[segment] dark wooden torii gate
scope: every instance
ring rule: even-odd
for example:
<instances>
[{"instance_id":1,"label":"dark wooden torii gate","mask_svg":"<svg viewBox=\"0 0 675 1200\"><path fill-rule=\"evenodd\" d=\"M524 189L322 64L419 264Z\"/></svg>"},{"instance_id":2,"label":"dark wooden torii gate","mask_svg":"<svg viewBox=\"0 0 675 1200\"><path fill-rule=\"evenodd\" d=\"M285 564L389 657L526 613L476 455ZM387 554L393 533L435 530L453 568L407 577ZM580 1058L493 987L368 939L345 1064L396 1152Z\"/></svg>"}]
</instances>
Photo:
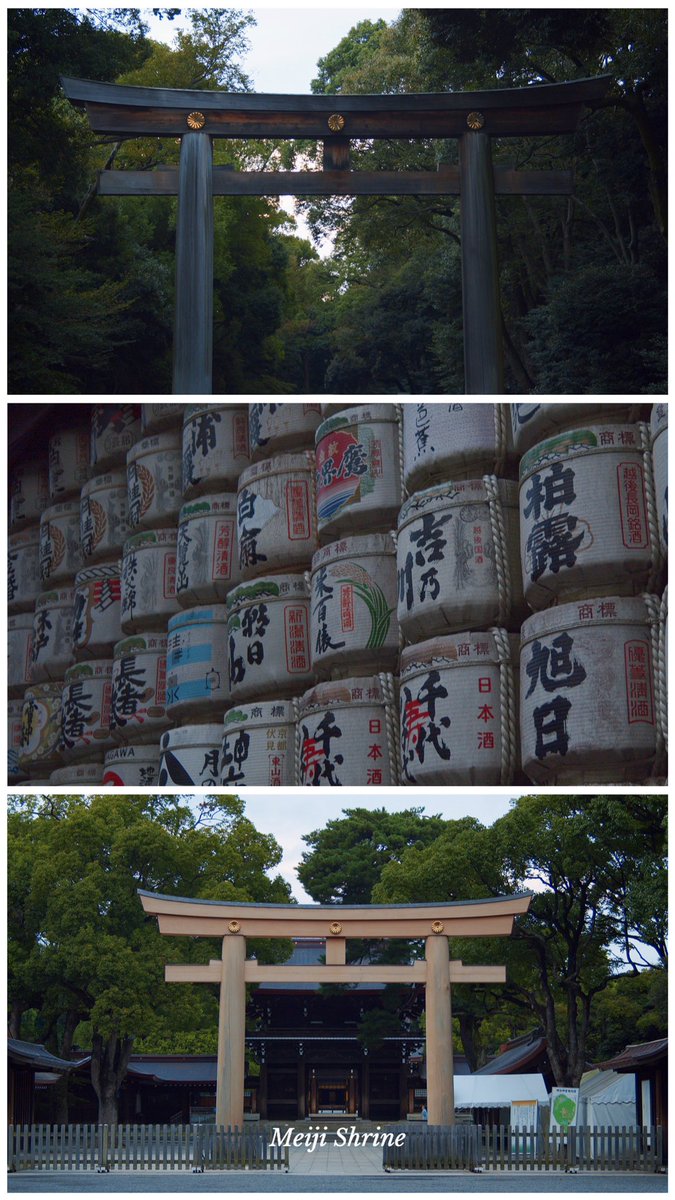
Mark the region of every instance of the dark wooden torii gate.
<instances>
[{"instance_id":1,"label":"dark wooden torii gate","mask_svg":"<svg viewBox=\"0 0 675 1200\"><path fill-rule=\"evenodd\" d=\"M63 92L74 105L85 109L93 131L119 139L178 136L181 140L179 169L166 167L151 171L102 171L97 186L100 195L178 195L173 394L211 394L213 299L213 195L460 195L465 394L503 394L503 376L494 194L572 194L571 171L519 171L492 165L491 142L493 138L565 134L575 129L585 108L602 98L608 86L609 75L564 83L485 91L427 94L300 96L137 87L62 77ZM240 171L212 165L212 138L303 138L323 141L323 170L310 172ZM459 167L441 165L436 172L351 171L348 161L351 139L459 138Z\"/></svg>"}]
</instances>

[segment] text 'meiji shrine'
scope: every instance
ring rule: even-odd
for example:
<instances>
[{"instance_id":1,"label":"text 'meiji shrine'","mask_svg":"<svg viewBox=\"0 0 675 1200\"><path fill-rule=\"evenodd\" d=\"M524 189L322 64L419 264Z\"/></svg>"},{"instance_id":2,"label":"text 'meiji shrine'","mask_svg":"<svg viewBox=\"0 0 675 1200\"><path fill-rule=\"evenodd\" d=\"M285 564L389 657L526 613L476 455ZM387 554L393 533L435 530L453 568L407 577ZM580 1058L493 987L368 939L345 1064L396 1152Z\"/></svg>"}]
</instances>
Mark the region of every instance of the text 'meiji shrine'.
<instances>
[{"instance_id":1,"label":"text 'meiji shrine'","mask_svg":"<svg viewBox=\"0 0 675 1200\"><path fill-rule=\"evenodd\" d=\"M119 141L139 137L180 137L180 165L147 171L101 171L98 188L100 195L178 195L173 394L204 395L212 392L213 258L213 195L317 196L322 195L460 195L465 378L465 394L502 394L504 390L495 208L495 195L569 195L572 191L572 172L564 170L530 171L492 165L492 139L567 134L575 129L585 108L600 100L608 87L608 75L565 83L473 92L378 95L272 95L126 86L63 77L64 93L73 104L85 109L93 131ZM323 170L306 172L243 171L213 166L212 138L313 139L323 143ZM437 171L352 171L349 163L351 139L459 139L459 166L440 165Z\"/></svg>"},{"instance_id":2,"label":"text 'meiji shrine'","mask_svg":"<svg viewBox=\"0 0 675 1200\"><path fill-rule=\"evenodd\" d=\"M425 993L425 1027L428 1119L433 1126L454 1124L454 1094L451 984L497 984L505 982L505 967L469 965L449 958L450 937L509 936L516 916L527 913L532 896L525 894L479 900L406 905L300 905L227 902L170 896L138 891L145 913L157 917L160 934L223 939L221 958L205 964L175 964L164 968L167 983L216 983L220 985L215 1124L241 1127L244 1119L246 984L315 982L321 984L356 984L367 982L423 985ZM247 956L247 938L325 938L325 965L265 965ZM349 939L424 939L425 957L409 965L346 964L346 944Z\"/></svg>"}]
</instances>

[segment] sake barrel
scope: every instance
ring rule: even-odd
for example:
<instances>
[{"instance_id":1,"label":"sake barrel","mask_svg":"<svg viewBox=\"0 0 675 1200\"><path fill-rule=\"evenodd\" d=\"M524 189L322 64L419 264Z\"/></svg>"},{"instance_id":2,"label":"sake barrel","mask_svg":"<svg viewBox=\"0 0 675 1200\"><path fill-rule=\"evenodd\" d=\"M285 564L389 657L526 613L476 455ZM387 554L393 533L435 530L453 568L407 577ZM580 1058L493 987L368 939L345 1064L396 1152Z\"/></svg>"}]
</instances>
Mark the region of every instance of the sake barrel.
<instances>
[{"instance_id":1,"label":"sake barrel","mask_svg":"<svg viewBox=\"0 0 675 1200\"><path fill-rule=\"evenodd\" d=\"M167 637L165 631L137 633L118 642L113 651L111 710L110 729L117 739L124 742L157 742L160 734L170 723L166 708Z\"/></svg>"},{"instance_id":2,"label":"sake barrel","mask_svg":"<svg viewBox=\"0 0 675 1200\"><path fill-rule=\"evenodd\" d=\"M295 782L295 718L297 702L288 698L233 707L225 715L221 759L221 784L262 787L275 786L293 786Z\"/></svg>"},{"instance_id":3,"label":"sake barrel","mask_svg":"<svg viewBox=\"0 0 675 1200\"><path fill-rule=\"evenodd\" d=\"M604 424L630 424L640 419L640 404L597 404L586 401L572 402L565 400L547 403L515 402L510 404L512 440L517 454L522 455L538 442L561 432L590 422Z\"/></svg>"},{"instance_id":4,"label":"sake barrel","mask_svg":"<svg viewBox=\"0 0 675 1200\"><path fill-rule=\"evenodd\" d=\"M516 689L517 639L501 628L486 632L461 632L408 647L401 653L400 708L401 759L403 779L408 785L497 785L512 782L517 763L517 712Z\"/></svg>"},{"instance_id":5,"label":"sake barrel","mask_svg":"<svg viewBox=\"0 0 675 1200\"><path fill-rule=\"evenodd\" d=\"M62 739L64 756L69 760L80 757L91 757L112 746L115 740L110 731L112 680L112 661L107 658L78 663L68 669L65 675L62 700Z\"/></svg>"},{"instance_id":6,"label":"sake barrel","mask_svg":"<svg viewBox=\"0 0 675 1200\"><path fill-rule=\"evenodd\" d=\"M180 609L176 599L176 554L177 530L159 529L135 534L124 545L122 564L121 589L121 626L125 633L135 632L161 624Z\"/></svg>"},{"instance_id":7,"label":"sake barrel","mask_svg":"<svg viewBox=\"0 0 675 1200\"><path fill-rule=\"evenodd\" d=\"M119 746L105 753L102 783L107 786L134 787L153 787L158 784L160 749L159 744L135 744Z\"/></svg>"},{"instance_id":8,"label":"sake barrel","mask_svg":"<svg viewBox=\"0 0 675 1200\"><path fill-rule=\"evenodd\" d=\"M51 587L62 582L71 582L77 572L83 565L80 544L80 508L78 500L69 500L49 507L43 512L40 524L40 537L39 552L40 576L43 583Z\"/></svg>"},{"instance_id":9,"label":"sake barrel","mask_svg":"<svg viewBox=\"0 0 675 1200\"><path fill-rule=\"evenodd\" d=\"M9 505L10 529L15 530L40 521L43 512L49 503L49 482L47 462L42 460L21 463L10 470L10 498Z\"/></svg>"},{"instance_id":10,"label":"sake barrel","mask_svg":"<svg viewBox=\"0 0 675 1200\"><path fill-rule=\"evenodd\" d=\"M13 613L21 611L32 611L37 597L42 589L40 570L40 526L34 525L10 535L8 539L8 612Z\"/></svg>"},{"instance_id":11,"label":"sake barrel","mask_svg":"<svg viewBox=\"0 0 675 1200\"><path fill-rule=\"evenodd\" d=\"M246 699L259 699L298 694L315 680L311 667L309 641L309 593L303 575L279 575L263 578L251 583L239 585L230 592L227 599L227 629L231 702L236 703Z\"/></svg>"},{"instance_id":12,"label":"sake barrel","mask_svg":"<svg viewBox=\"0 0 675 1200\"><path fill-rule=\"evenodd\" d=\"M150 529L167 525L176 526L182 495L182 435L177 429L148 436L132 447L127 454L127 477L128 517L131 530Z\"/></svg>"},{"instance_id":13,"label":"sake barrel","mask_svg":"<svg viewBox=\"0 0 675 1200\"><path fill-rule=\"evenodd\" d=\"M176 614L168 622L167 682L166 712L173 722L196 718L203 714L213 717L223 712L229 700L229 677L227 635L227 610L225 605L195 607Z\"/></svg>"},{"instance_id":14,"label":"sake barrel","mask_svg":"<svg viewBox=\"0 0 675 1200\"><path fill-rule=\"evenodd\" d=\"M366 671L393 671L398 663L399 631L396 613L397 597L396 552L393 534L374 533L339 540L318 551L313 557L311 579L311 633L312 665L319 675L349 676L358 669Z\"/></svg>"},{"instance_id":15,"label":"sake barrel","mask_svg":"<svg viewBox=\"0 0 675 1200\"><path fill-rule=\"evenodd\" d=\"M610 596L562 604L529 617L521 630L520 685L522 768L532 782L555 785L639 782L649 775L656 748L656 730L651 623L645 598ZM655 624L658 620L658 601L655 597Z\"/></svg>"},{"instance_id":16,"label":"sake barrel","mask_svg":"<svg viewBox=\"0 0 675 1200\"><path fill-rule=\"evenodd\" d=\"M7 754L8 784L11 786L28 778L27 772L19 766L19 757L21 750L23 692L21 698L9 700L7 706L8 725L7 730Z\"/></svg>"},{"instance_id":17,"label":"sake barrel","mask_svg":"<svg viewBox=\"0 0 675 1200\"><path fill-rule=\"evenodd\" d=\"M74 663L73 632L74 589L70 588L58 588L41 594L37 599L33 621L30 673L30 683L64 679L66 670Z\"/></svg>"},{"instance_id":18,"label":"sake barrel","mask_svg":"<svg viewBox=\"0 0 675 1200\"><path fill-rule=\"evenodd\" d=\"M119 556L130 529L128 514L126 471L119 468L96 476L83 486L80 499L80 536L83 560L87 565L93 561Z\"/></svg>"},{"instance_id":19,"label":"sake barrel","mask_svg":"<svg viewBox=\"0 0 675 1200\"><path fill-rule=\"evenodd\" d=\"M133 404L114 404L96 405L92 406L91 423L90 472L93 477L114 467L125 467L127 453L141 435L140 406Z\"/></svg>"},{"instance_id":20,"label":"sake barrel","mask_svg":"<svg viewBox=\"0 0 675 1200\"><path fill-rule=\"evenodd\" d=\"M401 501L401 486L399 452L399 426L396 406L391 404L373 404L351 408L324 421L316 431L317 503L320 538L324 543L344 535L375 530L387 531L394 527Z\"/></svg>"},{"instance_id":21,"label":"sake barrel","mask_svg":"<svg viewBox=\"0 0 675 1200\"><path fill-rule=\"evenodd\" d=\"M395 785L398 781L396 733L395 694L393 676L359 677L320 683L300 697L298 708L298 784L306 786L368 786Z\"/></svg>"},{"instance_id":22,"label":"sake barrel","mask_svg":"<svg viewBox=\"0 0 675 1200\"><path fill-rule=\"evenodd\" d=\"M161 736L158 786L183 786L216 787L220 782L220 758L222 738L222 723L189 725L167 731Z\"/></svg>"},{"instance_id":23,"label":"sake barrel","mask_svg":"<svg viewBox=\"0 0 675 1200\"><path fill-rule=\"evenodd\" d=\"M73 644L77 658L109 657L115 644L121 637L121 561L97 563L78 572L75 578L73 613Z\"/></svg>"},{"instance_id":24,"label":"sake barrel","mask_svg":"<svg viewBox=\"0 0 675 1200\"><path fill-rule=\"evenodd\" d=\"M141 404L141 431L143 438L170 429L182 430L185 408L185 403L168 401L166 402L150 402Z\"/></svg>"},{"instance_id":25,"label":"sake barrel","mask_svg":"<svg viewBox=\"0 0 675 1200\"><path fill-rule=\"evenodd\" d=\"M84 425L58 431L49 438L48 457L49 498L52 504L79 495L89 476L90 430Z\"/></svg>"},{"instance_id":26,"label":"sake barrel","mask_svg":"<svg viewBox=\"0 0 675 1200\"><path fill-rule=\"evenodd\" d=\"M96 762L86 762L72 763L66 766L58 768L50 773L49 782L59 786L73 785L77 787L91 787L103 782L103 762Z\"/></svg>"},{"instance_id":27,"label":"sake barrel","mask_svg":"<svg viewBox=\"0 0 675 1200\"><path fill-rule=\"evenodd\" d=\"M63 762L62 750L61 710L63 683L59 682L31 684L24 693L21 722L21 739L18 764L32 779L57 767Z\"/></svg>"},{"instance_id":28,"label":"sake barrel","mask_svg":"<svg viewBox=\"0 0 675 1200\"><path fill-rule=\"evenodd\" d=\"M8 622L8 695L12 698L22 698L27 685L31 682L30 673L32 652L33 616L29 613L21 613L10 616Z\"/></svg>"},{"instance_id":29,"label":"sake barrel","mask_svg":"<svg viewBox=\"0 0 675 1200\"><path fill-rule=\"evenodd\" d=\"M569 431L535 446L520 462L520 492L521 557L525 597L532 608L541 609L556 600L612 593L629 595L645 588L653 565L653 543L649 517L655 513L654 504L647 495L640 426L596 425Z\"/></svg>"},{"instance_id":30,"label":"sake barrel","mask_svg":"<svg viewBox=\"0 0 675 1200\"><path fill-rule=\"evenodd\" d=\"M321 403L289 402L279 403L250 403L249 408L249 440L252 460L256 461L286 451L296 451L303 448L313 449L315 444L315 432L322 420Z\"/></svg>"},{"instance_id":31,"label":"sake barrel","mask_svg":"<svg viewBox=\"0 0 675 1200\"><path fill-rule=\"evenodd\" d=\"M240 579L236 538L236 494L222 494L201 496L184 504L180 511L177 546L176 597L180 607L187 608L202 604L224 602L228 593Z\"/></svg>"},{"instance_id":32,"label":"sake barrel","mask_svg":"<svg viewBox=\"0 0 675 1200\"><path fill-rule=\"evenodd\" d=\"M406 640L416 642L471 627L478 629L497 624L516 630L525 615L520 564L518 490L517 483L488 475L484 479L443 483L413 494L401 508L397 531L398 619Z\"/></svg>"},{"instance_id":33,"label":"sake barrel","mask_svg":"<svg viewBox=\"0 0 675 1200\"><path fill-rule=\"evenodd\" d=\"M468 480L487 473L503 476L509 473L515 464L510 435L508 405L501 403L479 403L406 402L403 406L403 461L404 483L408 493L426 489L433 484L454 480Z\"/></svg>"},{"instance_id":34,"label":"sake barrel","mask_svg":"<svg viewBox=\"0 0 675 1200\"><path fill-rule=\"evenodd\" d=\"M183 453L183 494L186 500L207 492L222 492L236 488L238 478L242 470L249 464L248 407L231 404L217 405L188 405L185 410L182 441Z\"/></svg>"},{"instance_id":35,"label":"sake barrel","mask_svg":"<svg viewBox=\"0 0 675 1200\"><path fill-rule=\"evenodd\" d=\"M240 475L237 500L237 537L241 578L246 580L271 571L308 567L318 544L314 482L315 460L312 450L297 454L285 454L253 464Z\"/></svg>"},{"instance_id":36,"label":"sake barrel","mask_svg":"<svg viewBox=\"0 0 675 1200\"><path fill-rule=\"evenodd\" d=\"M668 464L667 449L668 427L668 403L661 403L653 406L651 416L652 459L659 534L662 554L666 556L668 539Z\"/></svg>"}]
</instances>

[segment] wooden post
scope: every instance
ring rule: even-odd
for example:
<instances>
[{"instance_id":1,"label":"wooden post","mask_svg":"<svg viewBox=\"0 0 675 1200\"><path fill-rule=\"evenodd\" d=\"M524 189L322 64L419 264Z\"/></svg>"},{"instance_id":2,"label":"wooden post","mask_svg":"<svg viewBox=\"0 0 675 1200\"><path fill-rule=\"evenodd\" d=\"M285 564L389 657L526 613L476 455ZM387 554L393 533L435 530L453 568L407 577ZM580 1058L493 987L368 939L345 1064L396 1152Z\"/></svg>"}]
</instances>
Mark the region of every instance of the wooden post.
<instances>
[{"instance_id":1,"label":"wooden post","mask_svg":"<svg viewBox=\"0 0 675 1200\"><path fill-rule=\"evenodd\" d=\"M489 135L482 131L466 132L459 138L460 174L460 229L461 233L465 382L465 394L498 395L504 392L502 346L493 168Z\"/></svg>"},{"instance_id":2,"label":"wooden post","mask_svg":"<svg viewBox=\"0 0 675 1200\"><path fill-rule=\"evenodd\" d=\"M173 393L181 395L210 395L212 391L213 299L213 209L212 144L210 136L203 132L189 132L182 135L180 157L176 238L176 293L175 300Z\"/></svg>"},{"instance_id":3,"label":"wooden post","mask_svg":"<svg viewBox=\"0 0 675 1200\"><path fill-rule=\"evenodd\" d=\"M297 1115L299 1119L304 1120L306 1116L306 1095L305 1072L305 1064L303 1058L299 1058L297 1065Z\"/></svg>"},{"instance_id":4,"label":"wooden post","mask_svg":"<svg viewBox=\"0 0 675 1200\"><path fill-rule=\"evenodd\" d=\"M226 935L223 940L220 991L216 1097L216 1125L232 1125L243 1129L244 1086L245 1072L245 993L244 970L246 943L244 936Z\"/></svg>"},{"instance_id":5,"label":"wooden post","mask_svg":"<svg viewBox=\"0 0 675 1200\"><path fill-rule=\"evenodd\" d=\"M449 968L449 946L447 936L435 935L426 939L425 956L427 965L426 982L426 1056L428 1124L447 1126L454 1124L454 1096L452 1022Z\"/></svg>"}]
</instances>

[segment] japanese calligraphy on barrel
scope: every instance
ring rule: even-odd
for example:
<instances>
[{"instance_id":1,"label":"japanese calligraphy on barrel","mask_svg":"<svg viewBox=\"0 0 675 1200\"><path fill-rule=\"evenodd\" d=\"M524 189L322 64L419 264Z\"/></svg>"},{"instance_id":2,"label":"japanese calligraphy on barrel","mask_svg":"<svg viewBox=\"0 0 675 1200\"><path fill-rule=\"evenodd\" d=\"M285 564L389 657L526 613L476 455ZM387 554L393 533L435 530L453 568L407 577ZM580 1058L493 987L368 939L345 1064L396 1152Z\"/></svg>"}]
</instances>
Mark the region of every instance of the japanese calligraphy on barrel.
<instances>
[{"instance_id":1,"label":"japanese calligraphy on barrel","mask_svg":"<svg viewBox=\"0 0 675 1200\"><path fill-rule=\"evenodd\" d=\"M483 632L465 632L430 640L403 649L401 657L400 700L400 726L402 777L406 784L453 785L495 785L512 782L517 763L517 716L515 666L517 662L518 639L502 628Z\"/></svg>"},{"instance_id":2,"label":"japanese calligraphy on barrel","mask_svg":"<svg viewBox=\"0 0 675 1200\"><path fill-rule=\"evenodd\" d=\"M121 636L121 562L115 561L106 563L98 563L79 571L75 578L73 609L73 644L77 658L110 657L114 646Z\"/></svg>"},{"instance_id":3,"label":"japanese calligraphy on barrel","mask_svg":"<svg viewBox=\"0 0 675 1200\"><path fill-rule=\"evenodd\" d=\"M60 786L71 785L82 787L93 786L102 782L103 778L103 762L76 762L52 771L49 777L50 783Z\"/></svg>"},{"instance_id":4,"label":"japanese calligraphy on barrel","mask_svg":"<svg viewBox=\"0 0 675 1200\"><path fill-rule=\"evenodd\" d=\"M19 768L34 778L62 764L61 710L63 682L51 682L31 685L24 693L21 721L21 740L18 761Z\"/></svg>"},{"instance_id":5,"label":"japanese calligraphy on barrel","mask_svg":"<svg viewBox=\"0 0 675 1200\"><path fill-rule=\"evenodd\" d=\"M34 522L40 521L43 512L49 503L49 482L47 461L21 463L11 470L10 479L9 523L12 530L20 529Z\"/></svg>"},{"instance_id":6,"label":"japanese calligraphy on barrel","mask_svg":"<svg viewBox=\"0 0 675 1200\"><path fill-rule=\"evenodd\" d=\"M173 616L168 622L167 681L166 709L172 721L190 719L204 713L214 718L224 710L229 700L229 679L227 633L227 610L225 605L211 605L185 610Z\"/></svg>"},{"instance_id":7,"label":"japanese calligraphy on barrel","mask_svg":"<svg viewBox=\"0 0 675 1200\"><path fill-rule=\"evenodd\" d=\"M170 723L166 708L167 636L164 632L144 632L123 639L115 645L113 657L111 711L110 727L117 740L125 742L156 742L160 734Z\"/></svg>"},{"instance_id":8,"label":"japanese calligraphy on barrel","mask_svg":"<svg viewBox=\"0 0 675 1200\"><path fill-rule=\"evenodd\" d=\"M8 696L12 698L23 697L26 686L31 682L30 671L32 654L33 616L29 613L21 613L9 617L8 624L7 664L8 682Z\"/></svg>"},{"instance_id":9,"label":"japanese calligraphy on barrel","mask_svg":"<svg viewBox=\"0 0 675 1200\"><path fill-rule=\"evenodd\" d=\"M43 512L40 522L39 562L41 580L51 587L60 583L73 580L76 573L83 565L80 544L80 507L77 499L62 502L48 508Z\"/></svg>"},{"instance_id":10,"label":"japanese calligraphy on barrel","mask_svg":"<svg viewBox=\"0 0 675 1200\"><path fill-rule=\"evenodd\" d=\"M144 786L153 787L158 783L160 750L159 744L135 744L119 746L105 753L102 781L104 785L129 787Z\"/></svg>"},{"instance_id":11,"label":"japanese calligraphy on barrel","mask_svg":"<svg viewBox=\"0 0 675 1200\"><path fill-rule=\"evenodd\" d=\"M640 419L640 404L591 404L587 401L572 402L565 400L547 403L510 403L512 441L517 454L522 455L537 443L559 433L588 423L617 424L630 424Z\"/></svg>"},{"instance_id":12,"label":"japanese calligraphy on barrel","mask_svg":"<svg viewBox=\"0 0 675 1200\"><path fill-rule=\"evenodd\" d=\"M186 500L207 492L222 492L236 488L238 477L250 461L248 431L248 410L246 406L228 404L220 405L187 406L185 410L182 441L183 455L183 494Z\"/></svg>"},{"instance_id":13,"label":"japanese calligraphy on barrel","mask_svg":"<svg viewBox=\"0 0 675 1200\"><path fill-rule=\"evenodd\" d=\"M376 533L342 539L318 551L313 557L311 579L311 632L312 664L319 675L348 676L356 671L394 671L398 662L399 632L396 614L396 549L393 535Z\"/></svg>"},{"instance_id":14,"label":"japanese calligraphy on barrel","mask_svg":"<svg viewBox=\"0 0 675 1200\"><path fill-rule=\"evenodd\" d=\"M108 659L97 659L75 664L66 671L63 690L61 716L63 753L67 760L85 756L93 756L114 745L115 739L111 733L112 660Z\"/></svg>"},{"instance_id":15,"label":"japanese calligraphy on barrel","mask_svg":"<svg viewBox=\"0 0 675 1200\"><path fill-rule=\"evenodd\" d=\"M569 602L533 615L523 624L520 664L520 698L522 762L524 772L533 782L550 784L639 782L649 775L656 748L656 722L653 669L653 639L658 636L658 599L653 620L645 598L609 596Z\"/></svg>"},{"instance_id":16,"label":"japanese calligraphy on barrel","mask_svg":"<svg viewBox=\"0 0 675 1200\"><path fill-rule=\"evenodd\" d=\"M297 724L297 783L303 786L371 786L398 784L398 757L396 743L395 685L392 675L352 678L321 683L305 693L299 700Z\"/></svg>"},{"instance_id":17,"label":"japanese calligraphy on barrel","mask_svg":"<svg viewBox=\"0 0 675 1200\"><path fill-rule=\"evenodd\" d=\"M168 401L166 402L150 402L141 404L141 432L143 438L170 429L182 430L185 407L185 403Z\"/></svg>"},{"instance_id":18,"label":"japanese calligraphy on barrel","mask_svg":"<svg viewBox=\"0 0 675 1200\"><path fill-rule=\"evenodd\" d=\"M133 404L105 404L93 406L91 417L90 475L97 475L114 467L126 467L126 453L139 438L141 433L140 406Z\"/></svg>"},{"instance_id":19,"label":"japanese calligraphy on barrel","mask_svg":"<svg viewBox=\"0 0 675 1200\"><path fill-rule=\"evenodd\" d=\"M496 624L515 630L525 614L520 570L518 484L487 475L484 479L443 483L412 495L401 508L397 533L398 619L405 638L412 643L471 626L476 630Z\"/></svg>"},{"instance_id":20,"label":"japanese calligraphy on barrel","mask_svg":"<svg viewBox=\"0 0 675 1200\"><path fill-rule=\"evenodd\" d=\"M128 516L127 487L126 471L119 468L94 477L82 489L80 499L80 536L83 560L86 564L98 560L109 559L120 554L125 540L130 531Z\"/></svg>"},{"instance_id":21,"label":"japanese calligraphy on barrel","mask_svg":"<svg viewBox=\"0 0 675 1200\"><path fill-rule=\"evenodd\" d=\"M310 658L309 633L309 591L303 575L283 574L240 584L229 593L227 600L228 619L227 628L231 701L237 704L241 701L299 694L314 680Z\"/></svg>"},{"instance_id":22,"label":"japanese calligraphy on barrel","mask_svg":"<svg viewBox=\"0 0 675 1200\"><path fill-rule=\"evenodd\" d=\"M668 428L668 403L661 403L653 405L650 422L652 445L652 456L658 525L661 548L663 556L667 554L668 532L668 459L667 450Z\"/></svg>"},{"instance_id":23,"label":"japanese calligraphy on barrel","mask_svg":"<svg viewBox=\"0 0 675 1200\"><path fill-rule=\"evenodd\" d=\"M389 404L371 404L348 409L322 422L316 432L316 465L318 524L321 539L324 543L344 535L372 530L386 531L394 527L401 500L399 453L399 424L396 406Z\"/></svg>"},{"instance_id":24,"label":"japanese calligraphy on barrel","mask_svg":"<svg viewBox=\"0 0 675 1200\"><path fill-rule=\"evenodd\" d=\"M315 444L315 432L322 420L321 403L284 402L282 403L250 403L249 408L249 437L252 462L286 451L296 451L303 448L313 449Z\"/></svg>"},{"instance_id":25,"label":"japanese calligraphy on barrel","mask_svg":"<svg viewBox=\"0 0 675 1200\"><path fill-rule=\"evenodd\" d=\"M236 495L229 493L202 496L184 504L180 511L177 543L176 598L181 608L188 608L196 605L223 602L231 589L240 579L236 538Z\"/></svg>"},{"instance_id":26,"label":"japanese calligraphy on barrel","mask_svg":"<svg viewBox=\"0 0 675 1200\"><path fill-rule=\"evenodd\" d=\"M49 438L48 459L49 497L52 503L78 495L89 477L90 430L85 426L61 430L55 433Z\"/></svg>"},{"instance_id":27,"label":"japanese calligraphy on barrel","mask_svg":"<svg viewBox=\"0 0 675 1200\"><path fill-rule=\"evenodd\" d=\"M41 594L36 601L31 648L30 682L35 683L53 680L63 680L66 670L74 663L73 626L74 589L70 588L60 588Z\"/></svg>"},{"instance_id":28,"label":"japanese calligraphy on barrel","mask_svg":"<svg viewBox=\"0 0 675 1200\"><path fill-rule=\"evenodd\" d=\"M162 736L160 742L160 758L158 784L161 788L168 785L185 786L214 787L220 784L220 757L222 738L222 723L189 725L167 731Z\"/></svg>"},{"instance_id":29,"label":"japanese calligraphy on barrel","mask_svg":"<svg viewBox=\"0 0 675 1200\"><path fill-rule=\"evenodd\" d=\"M559 599L569 599L606 593L633 594L645 588L654 564L655 507L645 471L640 426L598 425L572 430L535 446L520 462L520 491L521 557L525 597L532 608L540 609Z\"/></svg>"},{"instance_id":30,"label":"japanese calligraphy on barrel","mask_svg":"<svg viewBox=\"0 0 675 1200\"><path fill-rule=\"evenodd\" d=\"M19 764L19 756L21 749L22 717L23 703L23 691L22 697L18 699L9 699L7 705L7 758L8 780L9 786L18 783L28 778L27 772Z\"/></svg>"},{"instance_id":31,"label":"japanese calligraphy on barrel","mask_svg":"<svg viewBox=\"0 0 675 1200\"><path fill-rule=\"evenodd\" d=\"M312 450L296 454L282 454L254 464L242 473L239 480L237 503L237 537L241 578L247 579L276 570L296 569L308 566L318 545L315 491L315 457Z\"/></svg>"},{"instance_id":32,"label":"japanese calligraphy on barrel","mask_svg":"<svg viewBox=\"0 0 675 1200\"><path fill-rule=\"evenodd\" d=\"M221 759L221 783L226 786L239 785L263 787L272 786L293 786L295 782L295 725L297 701L286 698L232 707L225 715Z\"/></svg>"},{"instance_id":33,"label":"japanese calligraphy on barrel","mask_svg":"<svg viewBox=\"0 0 675 1200\"><path fill-rule=\"evenodd\" d=\"M471 479L487 473L508 475L514 462L507 405L498 403L421 403L403 404L403 443L404 483L408 493L423 490L435 483Z\"/></svg>"},{"instance_id":34,"label":"japanese calligraphy on barrel","mask_svg":"<svg viewBox=\"0 0 675 1200\"><path fill-rule=\"evenodd\" d=\"M123 549L121 584L121 628L126 633L136 632L142 629L151 628L179 611L176 595L176 554L177 532L174 528L140 532L128 539Z\"/></svg>"},{"instance_id":35,"label":"japanese calligraphy on barrel","mask_svg":"<svg viewBox=\"0 0 675 1200\"><path fill-rule=\"evenodd\" d=\"M42 588L40 573L40 526L34 525L10 535L8 541L8 612L33 611L35 601Z\"/></svg>"},{"instance_id":36,"label":"japanese calligraphy on barrel","mask_svg":"<svg viewBox=\"0 0 675 1200\"><path fill-rule=\"evenodd\" d=\"M126 477L129 527L133 531L176 524L182 497L182 438L179 429L150 435L134 445L127 454Z\"/></svg>"}]
</instances>

